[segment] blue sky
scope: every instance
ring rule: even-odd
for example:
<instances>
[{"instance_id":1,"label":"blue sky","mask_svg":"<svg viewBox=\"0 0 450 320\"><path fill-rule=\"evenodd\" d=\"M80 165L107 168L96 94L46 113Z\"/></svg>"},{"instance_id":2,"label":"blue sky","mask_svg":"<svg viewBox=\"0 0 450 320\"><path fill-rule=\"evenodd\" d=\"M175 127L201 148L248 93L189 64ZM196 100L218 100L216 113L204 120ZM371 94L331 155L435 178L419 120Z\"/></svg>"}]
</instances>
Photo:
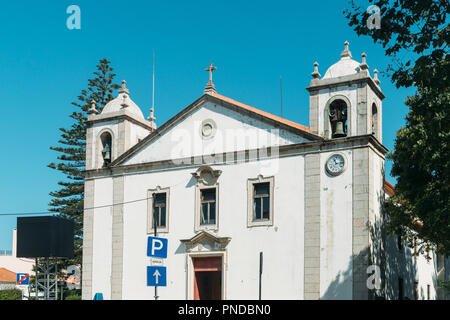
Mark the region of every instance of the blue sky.
<instances>
[{"instance_id":1,"label":"blue sky","mask_svg":"<svg viewBox=\"0 0 450 320\"><path fill-rule=\"evenodd\" d=\"M12 249L12 230L16 225L16 216L1 216L5 213L47 211L50 192L58 188L57 183L62 177L57 171L47 168L47 164L55 160L57 153L48 149L59 140L59 128L70 126L71 103L87 85L87 79L91 78L99 59L106 57L111 61L117 75L117 83L126 78L132 98L148 117L152 94L152 52L156 53L156 121L159 126L201 95L209 76L204 70L212 61L217 68L214 74L214 83L219 93L276 115L280 115L280 100L279 79L283 76L283 117L308 126L309 98L305 89L309 84L314 61L319 61L319 71L323 76L328 67L339 60L344 41L349 40L353 59L360 61L362 52L366 52L369 69L385 70L391 59L385 56L381 45L374 45L369 37L359 38L349 26L342 12L349 5L347 1L183 1L49 1L7 1L0 11L2 49L0 53L1 127L0 188L0 249ZM403 125L407 109L404 103L406 96L414 93L413 89L397 89L388 79L381 76L381 87L387 98L383 102L383 144L391 151L393 147L396 131ZM77 4L81 10L81 30L70 30L66 28L67 6ZM396 183L389 175L391 164L387 162L387 180Z\"/></svg>"}]
</instances>

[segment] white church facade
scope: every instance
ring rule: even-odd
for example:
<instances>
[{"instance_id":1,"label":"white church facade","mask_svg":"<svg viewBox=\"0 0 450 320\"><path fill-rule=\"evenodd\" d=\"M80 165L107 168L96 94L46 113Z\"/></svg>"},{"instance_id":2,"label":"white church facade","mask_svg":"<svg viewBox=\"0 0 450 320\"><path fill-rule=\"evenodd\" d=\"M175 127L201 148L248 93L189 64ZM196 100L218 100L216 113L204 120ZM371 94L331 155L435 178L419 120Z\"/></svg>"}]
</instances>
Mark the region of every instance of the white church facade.
<instances>
[{"instance_id":1,"label":"white church facade","mask_svg":"<svg viewBox=\"0 0 450 320\"><path fill-rule=\"evenodd\" d=\"M168 240L168 252L163 264L167 271L166 286L158 287L158 299L257 299L261 291L261 299L374 299L378 297L396 299L400 290L411 298L418 278L420 292L427 292L430 299L436 299L437 271L434 257L415 266L413 290L406 275L404 284L398 280L403 269L394 272L385 250L396 241L385 237L383 204L386 194L385 170L384 165L387 150L382 143L382 103L384 96L375 70L371 76L363 53L361 62L354 61L346 43L340 59L321 77L316 63L309 88L309 127L301 125L238 102L217 93L212 80L212 64L209 69L210 78L203 95L157 129L152 111L148 122L132 99L124 81L117 98L108 103L99 115L95 108L90 109L86 141L86 161L82 283L83 299L92 299L96 293L102 293L105 299L154 299L155 289L147 284L147 267L155 263L147 254L147 238L155 234ZM372 273L375 280L367 282ZM262 261L261 278L258 271Z\"/></svg>"}]
</instances>

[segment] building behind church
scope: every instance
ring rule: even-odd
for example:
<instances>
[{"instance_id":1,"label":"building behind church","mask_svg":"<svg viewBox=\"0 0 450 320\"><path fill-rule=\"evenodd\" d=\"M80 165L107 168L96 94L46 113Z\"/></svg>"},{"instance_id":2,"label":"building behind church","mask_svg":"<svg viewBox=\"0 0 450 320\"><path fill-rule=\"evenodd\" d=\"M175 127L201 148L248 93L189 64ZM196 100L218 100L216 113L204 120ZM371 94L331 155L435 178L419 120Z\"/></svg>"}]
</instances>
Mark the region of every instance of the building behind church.
<instances>
[{"instance_id":1,"label":"building behind church","mask_svg":"<svg viewBox=\"0 0 450 320\"><path fill-rule=\"evenodd\" d=\"M147 256L148 237L155 235L168 240L168 254L162 263L167 271L167 284L157 289L158 299L258 299L261 291L261 299L430 299L445 298L438 288L438 279L449 279L449 263L431 252L426 256L413 257L409 248L385 233L386 214L383 210L383 202L394 190L385 180L385 155L388 151L382 143L382 102L384 98L376 70L370 71L363 52L360 63L354 60L346 42L339 61L329 67L322 78L316 62L309 87L309 126L298 124L218 94L212 80L213 65L208 68L210 75L204 94L158 128L152 111L147 121L139 107L133 101L124 81L116 98L105 106L100 114L92 107L89 114L86 142L86 160L82 293L84 299L92 299L96 293L102 293L105 299L154 299L155 288L147 285L147 267L159 261Z\"/></svg>"}]
</instances>

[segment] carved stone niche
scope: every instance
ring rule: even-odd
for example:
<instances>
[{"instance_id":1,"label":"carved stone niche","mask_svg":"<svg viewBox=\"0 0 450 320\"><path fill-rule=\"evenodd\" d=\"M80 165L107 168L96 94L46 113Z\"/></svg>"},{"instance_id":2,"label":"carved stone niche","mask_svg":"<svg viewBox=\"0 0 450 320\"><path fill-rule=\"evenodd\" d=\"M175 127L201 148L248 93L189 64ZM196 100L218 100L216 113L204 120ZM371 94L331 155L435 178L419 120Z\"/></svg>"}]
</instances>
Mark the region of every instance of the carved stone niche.
<instances>
[{"instance_id":1,"label":"carved stone niche","mask_svg":"<svg viewBox=\"0 0 450 320\"><path fill-rule=\"evenodd\" d=\"M231 239L230 237L217 237L205 231L202 231L190 239L179 240L185 245L187 253L198 252L221 251L225 250L226 246L227 246Z\"/></svg>"},{"instance_id":2,"label":"carved stone niche","mask_svg":"<svg viewBox=\"0 0 450 320\"><path fill-rule=\"evenodd\" d=\"M210 166L206 165L204 165L200 167L199 168L196 172L192 173L192 176L196 179L199 184L208 185L212 185L216 184L218 177L221 175L222 171L220 170L213 170Z\"/></svg>"}]
</instances>

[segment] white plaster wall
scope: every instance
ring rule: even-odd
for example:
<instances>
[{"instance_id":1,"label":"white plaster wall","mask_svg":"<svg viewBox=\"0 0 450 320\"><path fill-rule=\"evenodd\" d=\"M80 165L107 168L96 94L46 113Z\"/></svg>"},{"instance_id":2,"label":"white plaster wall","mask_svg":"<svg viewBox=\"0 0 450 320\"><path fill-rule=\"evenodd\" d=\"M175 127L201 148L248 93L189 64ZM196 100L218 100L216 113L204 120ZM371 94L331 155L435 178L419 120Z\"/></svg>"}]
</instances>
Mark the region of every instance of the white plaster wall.
<instances>
[{"instance_id":1,"label":"white plaster wall","mask_svg":"<svg viewBox=\"0 0 450 320\"><path fill-rule=\"evenodd\" d=\"M249 149L273 145L282 145L305 142L308 141L306 139L284 130L275 129L270 125L243 115L221 106L207 102L178 124L169 129L163 136L158 138L138 152L136 155L126 161L125 164L132 164L143 163L161 160L181 158L191 156ZM202 121L208 119L213 119L218 127L213 139L203 140L200 134L200 129Z\"/></svg>"},{"instance_id":2,"label":"white plaster wall","mask_svg":"<svg viewBox=\"0 0 450 320\"><path fill-rule=\"evenodd\" d=\"M112 207L110 206L113 202L113 197L112 178L104 178L95 180L94 203L94 207L108 206L110 207L99 208L94 210L93 241L92 296L99 292L103 293L104 299L111 299L111 281L112 243Z\"/></svg>"},{"instance_id":3,"label":"white plaster wall","mask_svg":"<svg viewBox=\"0 0 450 320\"><path fill-rule=\"evenodd\" d=\"M349 86L343 86L327 89L319 90L318 96L319 116L318 131L321 136L324 132L324 122L329 120L324 118L324 111L327 104L328 100L334 96L338 95L342 95L348 98L351 104L351 119L347 119L347 127L351 120L351 131L347 134L350 136L355 136L357 132L357 85L353 85Z\"/></svg>"},{"instance_id":4,"label":"white plaster wall","mask_svg":"<svg viewBox=\"0 0 450 320\"><path fill-rule=\"evenodd\" d=\"M256 178L260 171L259 167L253 163L243 163L230 166L213 166L223 172L219 179L219 227L218 236L232 238L227 248L226 287L226 299L258 299L258 282L259 252L264 251L264 265L262 295L264 299L301 299L303 295L303 226L304 216L303 157L280 158L279 170L275 174L274 205L274 226L247 228L247 178ZM186 254L180 240L194 237L194 216L195 182L191 175L197 168L125 176L125 202L147 198L147 190L160 186L161 188L170 187L169 233L160 235L169 239L168 256L165 263L168 275L168 286L158 288L159 299L186 299L187 293ZM147 243L147 201L142 201L124 205L124 232L123 299L153 299L155 288L146 286L146 268L150 263L150 258L146 257Z\"/></svg>"},{"instance_id":5,"label":"white plaster wall","mask_svg":"<svg viewBox=\"0 0 450 320\"><path fill-rule=\"evenodd\" d=\"M369 149L369 162L370 160L369 168L371 176L369 178L370 187L371 193L369 193L369 221L370 225L369 234L369 241L372 258L373 263L381 267L381 226L382 222L381 217L382 204L384 183L384 159L371 149Z\"/></svg>"},{"instance_id":6,"label":"white plaster wall","mask_svg":"<svg viewBox=\"0 0 450 320\"><path fill-rule=\"evenodd\" d=\"M140 126L133 123L130 123L130 148L139 142L139 140L143 140L150 132L146 129Z\"/></svg>"},{"instance_id":7,"label":"white plaster wall","mask_svg":"<svg viewBox=\"0 0 450 320\"><path fill-rule=\"evenodd\" d=\"M35 263L35 259L25 258L21 258L17 257L17 230L18 229L14 228L12 234L12 255L0 255L0 268L4 268L16 273L29 273L32 275L34 275L33 267Z\"/></svg>"},{"instance_id":8,"label":"white plaster wall","mask_svg":"<svg viewBox=\"0 0 450 320\"><path fill-rule=\"evenodd\" d=\"M417 264L417 272L416 281L418 281L419 289L419 300L427 300L427 285L430 285L430 300L434 300L437 298L436 293L438 284L437 283L437 274L435 254L431 253L430 255L431 259L427 260L425 254L422 254L416 258Z\"/></svg>"},{"instance_id":9,"label":"white plaster wall","mask_svg":"<svg viewBox=\"0 0 450 320\"><path fill-rule=\"evenodd\" d=\"M437 292L436 256L432 251L430 255L431 259L427 261L425 254L422 254L417 257L412 256L413 249L407 246L404 241L403 247L400 251L397 246L397 236L388 236L387 243L388 269L386 276L386 295L387 299L394 300L398 299L398 278L401 277L404 279L404 296L412 300L414 299L414 282L418 280L419 290L419 300L427 300L427 285L430 285L430 300L437 299L436 290Z\"/></svg>"},{"instance_id":10,"label":"white plaster wall","mask_svg":"<svg viewBox=\"0 0 450 320\"><path fill-rule=\"evenodd\" d=\"M34 265L35 264L33 259L22 258L18 258L14 256L0 256L0 268L4 268L16 273L28 273L35 274L32 270Z\"/></svg>"},{"instance_id":11,"label":"white plaster wall","mask_svg":"<svg viewBox=\"0 0 450 320\"><path fill-rule=\"evenodd\" d=\"M352 299L352 264L351 260L352 254L352 151L342 151L346 158L347 168L343 173L337 176L332 176L327 173L324 167L329 156L336 152L326 152L321 154L321 191L321 204L320 251L320 293L321 299Z\"/></svg>"}]
</instances>

